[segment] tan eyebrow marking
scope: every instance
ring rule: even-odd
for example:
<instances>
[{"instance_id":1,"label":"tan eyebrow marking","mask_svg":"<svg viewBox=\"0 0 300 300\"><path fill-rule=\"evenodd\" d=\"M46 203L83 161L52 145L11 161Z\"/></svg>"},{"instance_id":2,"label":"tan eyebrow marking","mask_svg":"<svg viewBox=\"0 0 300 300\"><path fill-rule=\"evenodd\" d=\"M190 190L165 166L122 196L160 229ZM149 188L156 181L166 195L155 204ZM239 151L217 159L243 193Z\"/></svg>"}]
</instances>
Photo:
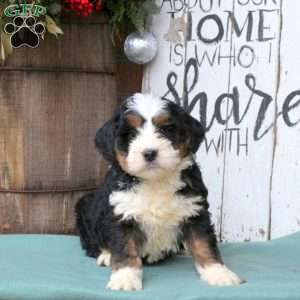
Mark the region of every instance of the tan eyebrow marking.
<instances>
[{"instance_id":1,"label":"tan eyebrow marking","mask_svg":"<svg viewBox=\"0 0 300 300\"><path fill-rule=\"evenodd\" d=\"M140 116L136 114L132 113L128 113L126 116L126 117L128 121L129 125L135 128L137 128L142 126L145 120Z\"/></svg>"},{"instance_id":2,"label":"tan eyebrow marking","mask_svg":"<svg viewBox=\"0 0 300 300\"><path fill-rule=\"evenodd\" d=\"M163 113L159 115L154 117L153 118L152 120L155 125L159 126L166 125L170 123L170 118L169 114L165 113Z\"/></svg>"}]
</instances>

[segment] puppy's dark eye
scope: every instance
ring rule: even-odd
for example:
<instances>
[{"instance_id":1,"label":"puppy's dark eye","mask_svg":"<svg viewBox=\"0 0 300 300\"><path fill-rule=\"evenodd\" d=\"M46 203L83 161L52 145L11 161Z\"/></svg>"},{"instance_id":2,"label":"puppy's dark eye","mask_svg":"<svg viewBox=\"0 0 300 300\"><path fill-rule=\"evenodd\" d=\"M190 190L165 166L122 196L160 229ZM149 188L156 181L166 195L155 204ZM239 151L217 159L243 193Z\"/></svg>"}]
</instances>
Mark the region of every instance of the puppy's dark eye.
<instances>
[{"instance_id":1,"label":"puppy's dark eye","mask_svg":"<svg viewBox=\"0 0 300 300\"><path fill-rule=\"evenodd\" d=\"M159 131L162 133L171 133L175 131L176 129L176 125L172 123L170 123L160 126Z\"/></svg>"},{"instance_id":2,"label":"puppy's dark eye","mask_svg":"<svg viewBox=\"0 0 300 300\"><path fill-rule=\"evenodd\" d=\"M130 130L127 135L127 137L129 140L133 140L131 139L135 138L136 134L136 131Z\"/></svg>"},{"instance_id":3,"label":"puppy's dark eye","mask_svg":"<svg viewBox=\"0 0 300 300\"><path fill-rule=\"evenodd\" d=\"M135 129L129 127L125 127L121 132L120 137L121 135L122 139L129 141L133 139L136 135L136 130L133 130Z\"/></svg>"}]
</instances>

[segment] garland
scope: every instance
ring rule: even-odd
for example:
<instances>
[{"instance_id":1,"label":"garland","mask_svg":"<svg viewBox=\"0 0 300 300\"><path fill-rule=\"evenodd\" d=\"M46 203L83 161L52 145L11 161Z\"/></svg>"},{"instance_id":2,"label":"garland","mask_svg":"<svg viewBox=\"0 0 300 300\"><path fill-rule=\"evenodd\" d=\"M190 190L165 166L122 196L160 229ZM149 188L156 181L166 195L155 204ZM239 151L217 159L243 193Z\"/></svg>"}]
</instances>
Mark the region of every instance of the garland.
<instances>
[{"instance_id":1,"label":"garland","mask_svg":"<svg viewBox=\"0 0 300 300\"><path fill-rule=\"evenodd\" d=\"M11 43L11 36L5 28L6 23L12 24L17 14L23 15L33 15L38 21L38 23L44 25L45 30L38 35L43 39L47 33L51 34L57 37L63 34L60 24L62 18L69 15L74 15L81 18L86 17L94 13L102 11L108 15L112 39L119 37L127 31L135 28L140 31L145 30L146 22L148 16L159 11L154 0L60 0L0 0L0 59L3 63L7 56L11 54L13 50ZM13 6L9 12L6 7ZM42 11L42 6L44 9L44 14Z\"/></svg>"}]
</instances>

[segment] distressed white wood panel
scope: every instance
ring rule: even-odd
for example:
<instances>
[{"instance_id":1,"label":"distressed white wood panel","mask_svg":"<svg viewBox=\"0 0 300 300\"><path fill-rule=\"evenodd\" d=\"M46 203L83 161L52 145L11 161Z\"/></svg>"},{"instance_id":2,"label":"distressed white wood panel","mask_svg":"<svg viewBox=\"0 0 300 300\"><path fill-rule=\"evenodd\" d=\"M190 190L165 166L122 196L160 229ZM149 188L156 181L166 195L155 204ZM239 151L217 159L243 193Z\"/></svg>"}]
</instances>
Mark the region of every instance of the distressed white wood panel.
<instances>
[{"instance_id":1,"label":"distressed white wood panel","mask_svg":"<svg viewBox=\"0 0 300 300\"><path fill-rule=\"evenodd\" d=\"M235 1L233 15L240 28L245 24L244 30L239 37L233 29L232 38L232 66L230 76L230 93L235 94L234 89L237 93L234 100L239 104L239 108L234 106L232 99L229 100L229 106L230 116L228 124L226 139L227 149L225 160L225 167L223 205L223 213L222 236L223 240L264 240L268 238L269 222L270 180L271 180L274 142L273 127L263 136L264 132L275 119L275 102L277 82L278 56L280 13L280 4L269 1L260 5L249 4L241 5L239 1ZM264 116L260 111L266 101L270 101Z\"/></svg>"},{"instance_id":2,"label":"distressed white wood panel","mask_svg":"<svg viewBox=\"0 0 300 300\"><path fill-rule=\"evenodd\" d=\"M300 5L299 1L260 0L157 0L163 8L160 14L154 17L151 29L157 35L159 43L159 56L146 68L144 80L144 91L149 91L182 104L187 98L189 106L196 98L191 114L204 122L205 116L207 128L206 140L196 157L201 166L205 181L209 189L209 199L214 220L218 228L222 226L222 240L262 240L287 234L299 229L299 216L300 190L296 180L300 171L299 156L299 124L289 127L283 118L282 107L286 100L287 95L300 88L300 81L298 77L300 51L298 16ZM164 35L168 32L170 19L172 12L175 19L185 13L191 25L190 35L187 40L172 44L164 39ZM285 112L293 121L299 120L300 96L295 94ZM229 11L233 11L233 3L236 16L236 26L245 26L239 37L233 30L232 40L230 35L232 22L225 21ZM231 115L232 95L226 98L223 93L232 93L235 86L239 94L239 116ZM205 42L200 36L210 38L217 37L220 22L224 30L222 38L214 43ZM253 29L248 32L248 36L252 41L244 41L247 37L247 26L246 17L252 10L253 16L248 22L253 22ZM195 81L195 71L186 69L194 58L197 62L198 79ZM283 1L283 30L280 32L280 16L276 13ZM240 65L251 62L253 50L255 54L254 64L246 68ZM230 47L235 54L230 66L228 56ZM277 85L279 66L281 56L281 72L280 85ZM278 50L280 33L282 34L280 56ZM242 122L237 122L234 118L243 118ZM245 78L249 73L248 82L246 85ZM207 95L207 107L203 104ZM258 137L254 138L255 127ZM188 6L184 12L184 3ZM245 144L247 138L247 154ZM201 60L205 52L205 59ZM228 122L221 122L228 118Z\"/></svg>"},{"instance_id":3,"label":"distressed white wood panel","mask_svg":"<svg viewBox=\"0 0 300 300\"><path fill-rule=\"evenodd\" d=\"M201 120L202 124L207 130L205 139L197 155L197 160L202 170L204 182L207 186L209 193L208 199L212 216L212 220L215 226L218 237L220 237L221 230L222 192L222 184L223 180L225 148L224 143L224 134L225 125L221 124L216 121L216 101L222 94L227 93L229 86L230 58L229 57L231 43L230 40L208 43L203 42L199 37L199 30L201 22L203 22L203 26L201 26L201 35L205 39L213 39L218 33L218 24L212 20L204 21L208 17L215 15L219 17L220 21L226 24L227 14L225 11L232 10L233 4L233 0L224 2L221 6L217 1L202 1L202 4L190 1L192 5L188 10L191 16L190 22L192 39L186 43L187 60L186 62L187 86L190 87L196 78L196 83L193 89L188 93L189 104L195 99L199 99L196 104L191 113L195 117ZM197 80L192 67L194 61L198 73ZM220 110L224 110L223 105Z\"/></svg>"},{"instance_id":4,"label":"distressed white wood panel","mask_svg":"<svg viewBox=\"0 0 300 300\"><path fill-rule=\"evenodd\" d=\"M300 230L300 186L299 182L300 170L300 124L295 124L300 118L300 80L299 76L300 64L300 44L299 39L300 35L299 14L300 3L296 4L296 1L283 1L282 15L281 56L281 65L280 82L278 98L279 115L277 125L277 147L276 147L272 189L271 238L282 236L288 233L295 232ZM287 126L285 118L292 122L291 127ZM288 99L292 99L288 106ZM296 105L289 110L292 105Z\"/></svg>"}]
</instances>

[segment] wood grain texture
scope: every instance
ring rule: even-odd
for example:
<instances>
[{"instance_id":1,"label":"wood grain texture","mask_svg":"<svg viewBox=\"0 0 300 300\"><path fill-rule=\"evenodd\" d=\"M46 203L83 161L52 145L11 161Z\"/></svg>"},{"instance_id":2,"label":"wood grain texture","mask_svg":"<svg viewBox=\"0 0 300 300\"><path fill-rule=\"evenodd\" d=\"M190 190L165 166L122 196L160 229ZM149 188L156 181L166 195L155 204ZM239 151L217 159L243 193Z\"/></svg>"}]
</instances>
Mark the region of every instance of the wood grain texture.
<instances>
[{"instance_id":1,"label":"wood grain texture","mask_svg":"<svg viewBox=\"0 0 300 300\"><path fill-rule=\"evenodd\" d=\"M30 193L25 194L21 193L0 193L0 233L54 233L71 234L75 233L75 221L74 206L78 199L87 192L80 192L52 193L38 193L34 194Z\"/></svg>"},{"instance_id":2,"label":"wood grain texture","mask_svg":"<svg viewBox=\"0 0 300 300\"><path fill-rule=\"evenodd\" d=\"M226 146L222 147L214 147L213 144L217 145L220 139L223 139L224 143L226 134L224 131L224 126L219 124L215 124L210 131L206 133L206 137L200 149L197 157L197 161L201 167L203 173L203 177L209 191L209 196L210 210L212 212L212 220L215 226L216 232L219 239L223 239L223 227L224 219L223 208L224 179L223 175L225 171L225 165L224 163L227 152ZM209 104L209 110L213 109L213 100L217 99L219 95L230 90L230 82L231 62L229 59L225 59L218 65L218 71L216 72L209 66L211 65L203 64L199 69L199 84L190 97L191 100L200 90L208 90ZM222 8L216 8L215 13L221 15L223 10L232 10L232 1L223 2ZM221 50L225 57L231 51L232 43L228 42ZM200 102L191 114L196 118L198 118L197 111L200 111ZM190 46L189 57L195 56L194 48ZM214 28L214 24L210 23L207 29L213 32ZM195 22L201 19L201 15L199 15ZM208 80L203 80L205 78Z\"/></svg>"},{"instance_id":3,"label":"wood grain texture","mask_svg":"<svg viewBox=\"0 0 300 300\"><path fill-rule=\"evenodd\" d=\"M299 150L300 146L300 130L299 125L287 128L282 119L279 119L277 125L277 139L274 160L274 169L272 179L271 197L272 201L270 224L271 233L270 238L276 238L284 235L288 232L293 232L300 231L300 187L299 182L300 160ZM295 25L296 20L298 20L297 10L294 5L289 2L282 0L282 29L280 51L281 66L279 70L280 79L277 100L280 109L284 103L286 98L292 90L298 90L298 95L293 102L299 101L300 85L299 86L300 48L300 42L294 38L299 36L300 32L300 27ZM299 118L300 108L296 106L295 110L289 114L291 122L296 122Z\"/></svg>"},{"instance_id":4,"label":"wood grain texture","mask_svg":"<svg viewBox=\"0 0 300 300\"><path fill-rule=\"evenodd\" d=\"M222 238L227 241L242 240L266 240L268 235L269 205L269 200L270 184L272 171L272 156L274 144L274 128L269 135L265 136L263 141L258 141L255 145L248 144L248 150L244 147L240 149L239 155L234 151L227 151L225 159L223 210ZM232 66L229 76L230 80L230 85L229 92L235 86L239 87L239 97L244 100L240 102L240 111L245 111L247 105L251 97L251 93L244 82L248 73L256 75L257 88L263 89L274 98L276 97L276 87L277 73L273 71L278 69L278 54L279 38L276 34L274 57L271 63L263 61L259 61L246 68L235 68L233 59L231 62ZM254 95L252 104L243 123L244 131L240 130L240 140L241 144L249 140L249 133L254 132L255 121L261 104L259 95ZM249 10L255 11L256 8L254 4L247 5L247 11L244 7L234 4L233 13L238 20L245 20ZM234 33L231 39L235 49L232 48L231 52L236 51L245 45L246 35L238 37ZM264 49L266 45L257 41L246 44L255 49L257 57ZM274 101L270 106L266 116L268 120L274 121L276 108ZM280 16L276 14L268 19L279 33ZM236 128L232 117L226 125L226 128ZM280 8L279 4L269 4L269 9L275 10ZM249 62L250 50L247 56L241 56L244 64ZM231 135L227 134L226 137L227 150L230 143L229 139ZM228 116L230 113L232 103L229 103ZM233 149L235 145L230 145Z\"/></svg>"},{"instance_id":5,"label":"wood grain texture","mask_svg":"<svg viewBox=\"0 0 300 300\"><path fill-rule=\"evenodd\" d=\"M120 41L116 48L117 72L116 77L117 75L117 90L119 100L124 99L133 94L141 91L142 82L143 78L143 66L135 64L129 61L124 54L123 45L122 41Z\"/></svg>"},{"instance_id":6,"label":"wood grain texture","mask_svg":"<svg viewBox=\"0 0 300 300\"><path fill-rule=\"evenodd\" d=\"M116 67L114 52L110 39L108 25L103 18L92 17L80 22L63 24L64 36L58 39L49 36L34 50L26 48L15 50L13 54L0 69L0 233L74 233L74 205L82 195L98 186L108 167L94 147L94 137L97 130L112 114L117 104L115 71Z\"/></svg>"},{"instance_id":7,"label":"wood grain texture","mask_svg":"<svg viewBox=\"0 0 300 300\"><path fill-rule=\"evenodd\" d=\"M95 18L83 20L79 23L75 19L76 23L68 23L62 24L64 35L57 38L49 33L44 40L40 41L39 47L33 49L26 47L22 47L14 52L6 61L5 65L0 68L0 73L9 69L40 70L52 72L57 70L61 72L64 71L95 72L109 73L113 74L116 72L115 53L115 49L111 43L109 26L106 22L105 24L101 14L99 18Z\"/></svg>"},{"instance_id":8,"label":"wood grain texture","mask_svg":"<svg viewBox=\"0 0 300 300\"><path fill-rule=\"evenodd\" d=\"M68 73L60 72L32 72L15 71L7 73L0 72L0 102L1 118L5 119L0 124L1 131L4 135L1 143L3 154L0 158L1 173L0 184L1 189L39 190L89 187L98 185L100 177L100 157L94 146L94 138L96 130L111 113L110 107L115 107L116 103L115 89L114 84L115 80L113 76L99 74L89 74L77 72Z\"/></svg>"}]
</instances>

